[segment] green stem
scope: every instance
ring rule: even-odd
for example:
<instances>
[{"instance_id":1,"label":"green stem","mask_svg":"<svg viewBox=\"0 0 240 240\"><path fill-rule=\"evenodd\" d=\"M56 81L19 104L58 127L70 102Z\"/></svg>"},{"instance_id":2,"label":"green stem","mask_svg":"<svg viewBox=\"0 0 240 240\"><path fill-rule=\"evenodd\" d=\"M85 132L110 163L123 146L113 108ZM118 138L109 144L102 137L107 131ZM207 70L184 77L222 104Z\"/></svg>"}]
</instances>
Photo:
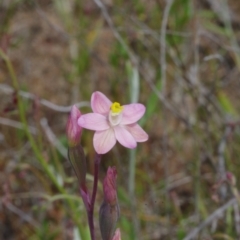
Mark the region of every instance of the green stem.
<instances>
[{"instance_id":1,"label":"green stem","mask_svg":"<svg viewBox=\"0 0 240 240\"><path fill-rule=\"evenodd\" d=\"M23 125L23 128L29 141L34 153L45 172L51 180L61 194L66 194L66 192L62 185L60 185L54 175L54 174L48 166L48 165L38 148L36 143L28 128L25 112L24 106L22 102L22 100L19 93L19 84L16 76L11 62L8 56L0 49L0 57L2 57L6 64L10 75L11 77L13 86L17 93L17 104L21 121ZM78 226L80 237L82 232L83 234L83 228L80 223L78 218L76 217L75 216L75 207L73 203L70 199L66 200L72 211L74 220L74 221Z\"/></svg>"},{"instance_id":2,"label":"green stem","mask_svg":"<svg viewBox=\"0 0 240 240\"><path fill-rule=\"evenodd\" d=\"M136 160L136 149L134 149L129 151L130 155L129 168L129 195L134 196L135 186L135 176Z\"/></svg>"},{"instance_id":3,"label":"green stem","mask_svg":"<svg viewBox=\"0 0 240 240\"><path fill-rule=\"evenodd\" d=\"M129 170L129 187L128 192L129 190L129 196L131 200L131 205L132 219L134 228L133 229L134 239L139 239L139 222L137 212L136 202L135 193L135 179L136 161L136 149L132 149L128 152L130 153Z\"/></svg>"}]
</instances>

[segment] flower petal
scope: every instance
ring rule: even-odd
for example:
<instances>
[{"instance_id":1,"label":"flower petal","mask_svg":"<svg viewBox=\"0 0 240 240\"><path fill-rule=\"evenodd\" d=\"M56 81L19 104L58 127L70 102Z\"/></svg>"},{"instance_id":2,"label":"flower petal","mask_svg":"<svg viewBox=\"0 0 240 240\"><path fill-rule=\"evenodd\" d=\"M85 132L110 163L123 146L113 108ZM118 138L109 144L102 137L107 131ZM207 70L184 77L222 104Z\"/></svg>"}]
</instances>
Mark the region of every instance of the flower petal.
<instances>
[{"instance_id":1,"label":"flower petal","mask_svg":"<svg viewBox=\"0 0 240 240\"><path fill-rule=\"evenodd\" d=\"M122 119L121 124L130 124L135 123L144 115L145 111L145 106L142 104L137 103L133 104L123 105L123 115Z\"/></svg>"},{"instance_id":2,"label":"flower petal","mask_svg":"<svg viewBox=\"0 0 240 240\"><path fill-rule=\"evenodd\" d=\"M107 115L109 113L110 109L110 107L112 103L104 94L98 91L97 91L93 93L91 97L91 107L94 113L97 113Z\"/></svg>"},{"instance_id":3,"label":"flower petal","mask_svg":"<svg viewBox=\"0 0 240 240\"><path fill-rule=\"evenodd\" d=\"M81 116L78 120L78 125L84 128L92 130L99 131L105 130L109 128L111 128L110 127L106 118L106 117L100 114L96 113L89 113Z\"/></svg>"},{"instance_id":4,"label":"flower petal","mask_svg":"<svg viewBox=\"0 0 240 240\"><path fill-rule=\"evenodd\" d=\"M93 143L95 151L99 154L104 154L111 150L116 143L116 138L114 132L112 128L110 128L104 131L99 131L95 132L93 140Z\"/></svg>"},{"instance_id":5,"label":"flower petal","mask_svg":"<svg viewBox=\"0 0 240 240\"><path fill-rule=\"evenodd\" d=\"M133 124L125 126L126 128L134 138L137 142L144 142L148 140L148 134L137 124Z\"/></svg>"},{"instance_id":6,"label":"flower petal","mask_svg":"<svg viewBox=\"0 0 240 240\"><path fill-rule=\"evenodd\" d=\"M134 138L123 126L119 125L117 126L115 126L114 129L115 134L116 138L119 142L119 143L125 147L130 148L134 148L138 145L137 144Z\"/></svg>"}]
</instances>

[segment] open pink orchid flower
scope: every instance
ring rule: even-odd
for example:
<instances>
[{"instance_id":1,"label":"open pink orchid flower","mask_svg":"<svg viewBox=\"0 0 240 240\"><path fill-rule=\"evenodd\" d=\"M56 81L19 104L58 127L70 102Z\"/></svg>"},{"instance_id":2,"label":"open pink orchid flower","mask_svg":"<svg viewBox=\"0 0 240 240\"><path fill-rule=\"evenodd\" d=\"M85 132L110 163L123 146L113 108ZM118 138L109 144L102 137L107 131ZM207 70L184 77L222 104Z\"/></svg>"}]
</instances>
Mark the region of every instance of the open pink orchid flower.
<instances>
[{"instance_id":1,"label":"open pink orchid flower","mask_svg":"<svg viewBox=\"0 0 240 240\"><path fill-rule=\"evenodd\" d=\"M120 104L116 102L112 103L103 93L97 91L92 94L91 99L91 106L93 113L84 114L78 119L78 123L81 127L92 130L96 131L93 140L93 144L95 149L98 154L104 154L111 150L117 141L123 146L131 149L136 147L138 142L143 142L148 140L148 136L146 132L137 124L137 121L144 115L145 111L145 106L141 104L137 103L130 104L121 106Z\"/></svg>"}]
</instances>

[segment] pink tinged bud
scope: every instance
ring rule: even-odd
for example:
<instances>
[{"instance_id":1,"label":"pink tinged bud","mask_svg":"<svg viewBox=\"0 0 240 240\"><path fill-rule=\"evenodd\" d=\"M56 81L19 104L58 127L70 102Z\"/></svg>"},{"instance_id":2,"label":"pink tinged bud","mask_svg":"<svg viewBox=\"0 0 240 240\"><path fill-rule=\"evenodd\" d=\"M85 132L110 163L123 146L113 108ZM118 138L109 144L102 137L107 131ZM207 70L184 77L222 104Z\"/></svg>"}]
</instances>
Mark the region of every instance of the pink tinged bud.
<instances>
[{"instance_id":1,"label":"pink tinged bud","mask_svg":"<svg viewBox=\"0 0 240 240\"><path fill-rule=\"evenodd\" d=\"M78 125L78 119L80 118L81 114L81 113L78 108L74 105L73 106L70 113L67 124L66 133L67 131L67 136L69 144L69 146L75 146L79 143L81 135L82 129L83 128Z\"/></svg>"},{"instance_id":2,"label":"pink tinged bud","mask_svg":"<svg viewBox=\"0 0 240 240\"><path fill-rule=\"evenodd\" d=\"M111 205L111 206L116 204L117 200L116 183L117 171L115 167L109 167L107 171L107 174L103 182L103 188L104 196L104 200Z\"/></svg>"},{"instance_id":3,"label":"pink tinged bud","mask_svg":"<svg viewBox=\"0 0 240 240\"><path fill-rule=\"evenodd\" d=\"M107 173L107 174L103 182L103 186L104 200L100 208L99 217L100 228L102 237L103 240L112 240L114 233L117 221L119 217L119 208L116 189L116 182L117 172L115 167L109 167Z\"/></svg>"},{"instance_id":4,"label":"pink tinged bud","mask_svg":"<svg viewBox=\"0 0 240 240\"><path fill-rule=\"evenodd\" d=\"M121 234L120 229L117 229L115 232L114 236L113 236L112 240L121 240Z\"/></svg>"},{"instance_id":5,"label":"pink tinged bud","mask_svg":"<svg viewBox=\"0 0 240 240\"><path fill-rule=\"evenodd\" d=\"M102 240L112 240L113 235L115 230L117 221L119 217L119 207L117 201L116 204L111 206L111 205L109 204L105 201L105 199L100 208L99 215L99 221Z\"/></svg>"}]
</instances>

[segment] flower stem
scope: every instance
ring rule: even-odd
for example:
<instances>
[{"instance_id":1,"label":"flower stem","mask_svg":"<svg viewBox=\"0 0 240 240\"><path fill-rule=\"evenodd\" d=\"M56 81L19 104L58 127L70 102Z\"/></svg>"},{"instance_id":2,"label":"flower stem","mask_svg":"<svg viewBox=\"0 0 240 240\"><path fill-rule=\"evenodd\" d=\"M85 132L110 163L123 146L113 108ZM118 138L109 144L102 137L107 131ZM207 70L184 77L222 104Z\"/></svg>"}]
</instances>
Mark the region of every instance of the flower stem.
<instances>
[{"instance_id":1,"label":"flower stem","mask_svg":"<svg viewBox=\"0 0 240 240\"><path fill-rule=\"evenodd\" d=\"M88 213L88 221L91 237L92 240L95 240L94 225L94 217L93 219L94 211L94 207L96 196L98 183L99 167L101 160L101 155L97 154L96 154L94 162L94 178L93 189L92 194L91 201Z\"/></svg>"}]
</instances>

